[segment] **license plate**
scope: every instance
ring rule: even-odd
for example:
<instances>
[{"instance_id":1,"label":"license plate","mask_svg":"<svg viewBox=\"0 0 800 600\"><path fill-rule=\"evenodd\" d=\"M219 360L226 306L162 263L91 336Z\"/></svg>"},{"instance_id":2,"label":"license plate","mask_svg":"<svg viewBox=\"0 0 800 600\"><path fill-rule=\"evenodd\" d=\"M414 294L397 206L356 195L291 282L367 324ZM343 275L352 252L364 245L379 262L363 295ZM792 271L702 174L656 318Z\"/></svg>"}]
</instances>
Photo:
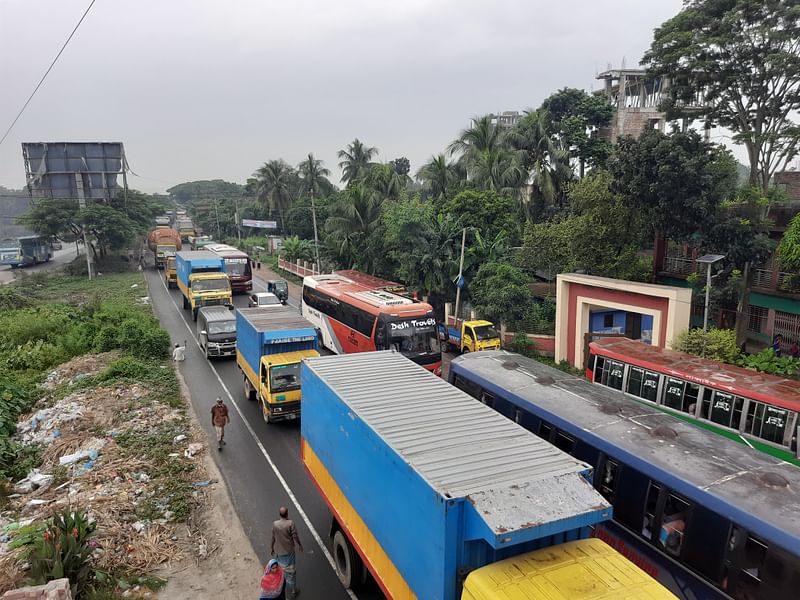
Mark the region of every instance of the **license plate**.
<instances>
[{"instance_id":1,"label":"license plate","mask_svg":"<svg viewBox=\"0 0 800 600\"><path fill-rule=\"evenodd\" d=\"M297 415L293 413L289 413L291 414L286 415L286 419L289 420L294 420L297 416Z\"/></svg>"}]
</instances>

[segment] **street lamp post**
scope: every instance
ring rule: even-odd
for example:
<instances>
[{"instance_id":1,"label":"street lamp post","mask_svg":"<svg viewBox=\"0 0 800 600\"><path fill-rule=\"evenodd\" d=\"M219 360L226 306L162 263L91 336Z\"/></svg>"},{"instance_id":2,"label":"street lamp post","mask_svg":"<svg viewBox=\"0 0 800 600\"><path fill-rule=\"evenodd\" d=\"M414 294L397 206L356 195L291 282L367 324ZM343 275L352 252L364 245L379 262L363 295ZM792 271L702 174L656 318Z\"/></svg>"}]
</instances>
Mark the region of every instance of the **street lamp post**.
<instances>
[{"instance_id":1,"label":"street lamp post","mask_svg":"<svg viewBox=\"0 0 800 600\"><path fill-rule=\"evenodd\" d=\"M712 283L712 279L711 270L713 265L721 261L725 258L725 255L713 254L708 254L697 259L697 263L706 265L707 269L707 277L705 298L704 317L703 327L704 331L708 331L708 319L710 299L710 291Z\"/></svg>"}]
</instances>

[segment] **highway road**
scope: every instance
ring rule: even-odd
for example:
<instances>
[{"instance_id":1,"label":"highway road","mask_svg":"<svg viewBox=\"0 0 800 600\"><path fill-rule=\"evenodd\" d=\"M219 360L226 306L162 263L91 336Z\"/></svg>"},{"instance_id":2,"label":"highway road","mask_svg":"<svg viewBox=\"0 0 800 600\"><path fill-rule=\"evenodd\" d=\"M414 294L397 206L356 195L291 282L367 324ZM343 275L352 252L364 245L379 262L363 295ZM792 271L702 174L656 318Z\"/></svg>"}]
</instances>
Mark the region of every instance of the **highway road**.
<instances>
[{"instance_id":1,"label":"highway road","mask_svg":"<svg viewBox=\"0 0 800 600\"><path fill-rule=\"evenodd\" d=\"M19 269L13 269L9 266L0 266L0 285L6 284L14 280L17 275L51 271L61 267L70 262L75 258L77 253L75 243L65 244L61 250L56 250L51 261L44 263Z\"/></svg>"},{"instance_id":2,"label":"highway road","mask_svg":"<svg viewBox=\"0 0 800 600\"><path fill-rule=\"evenodd\" d=\"M332 559L327 549L330 524L330 513L302 466L299 454L299 422L268 424L264 423L258 403L247 400L244 395L243 377L234 360L222 359L211 362L206 360L197 345L190 311L183 310L179 290L167 290L161 273L150 266L145 271L150 295L156 314L174 342L188 340L186 359L180 366L180 371L189 388L193 406L210 441L215 438L210 419L211 406L218 394L224 398L231 412L231 423L226 429L226 445L222 451L217 451L214 443L209 444L229 491L238 516L262 564L268 562L272 520L276 519L279 506L286 505L295 521L306 552L297 556L298 585L304 598L377 600L385 597L372 579L357 595L344 589L335 574ZM238 307L247 307L247 295L236 295L233 302ZM256 291L265 290L265 281L254 278ZM298 309L299 298L290 296L289 303Z\"/></svg>"}]
</instances>

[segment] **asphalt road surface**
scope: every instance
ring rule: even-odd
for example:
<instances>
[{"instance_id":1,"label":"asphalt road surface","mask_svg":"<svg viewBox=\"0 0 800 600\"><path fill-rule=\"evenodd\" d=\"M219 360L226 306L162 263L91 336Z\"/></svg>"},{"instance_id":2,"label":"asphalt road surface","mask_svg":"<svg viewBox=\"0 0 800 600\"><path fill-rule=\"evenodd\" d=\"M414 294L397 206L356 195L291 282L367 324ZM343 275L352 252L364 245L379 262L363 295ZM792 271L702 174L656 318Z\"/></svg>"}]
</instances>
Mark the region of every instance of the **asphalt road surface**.
<instances>
[{"instance_id":1,"label":"asphalt road surface","mask_svg":"<svg viewBox=\"0 0 800 600\"><path fill-rule=\"evenodd\" d=\"M145 271L155 312L174 343L187 340L186 360L179 367L191 393L192 403L209 440L209 446L224 478L239 518L262 564L266 564L270 557L271 525L281 505L287 506L297 526L306 552L297 556L297 576L302 598L340 600L348 599L383 600L384 596L372 579L356 595L344 589L336 576L328 549L331 517L327 507L304 470L299 453L299 422L268 424L264 422L258 403L249 401L244 396L243 377L234 359L206 360L197 345L190 311L182 309L180 291L166 289L162 273L149 266ZM229 406L232 421L226 428L226 445L222 451L215 451L214 434L210 419L210 410L216 396L221 396ZM238 295L233 298L236 307L247 307L247 295ZM263 280L254 278L254 292L266 289ZM289 298L289 304L298 309L299 297Z\"/></svg>"},{"instance_id":2,"label":"asphalt road surface","mask_svg":"<svg viewBox=\"0 0 800 600\"><path fill-rule=\"evenodd\" d=\"M6 284L14 280L15 276L19 274L31 274L39 272L51 271L61 267L70 262L76 257L76 247L74 243L64 244L62 249L54 251L54 255L51 261L32 266L16 269L6 265L0 266L0 285Z\"/></svg>"}]
</instances>

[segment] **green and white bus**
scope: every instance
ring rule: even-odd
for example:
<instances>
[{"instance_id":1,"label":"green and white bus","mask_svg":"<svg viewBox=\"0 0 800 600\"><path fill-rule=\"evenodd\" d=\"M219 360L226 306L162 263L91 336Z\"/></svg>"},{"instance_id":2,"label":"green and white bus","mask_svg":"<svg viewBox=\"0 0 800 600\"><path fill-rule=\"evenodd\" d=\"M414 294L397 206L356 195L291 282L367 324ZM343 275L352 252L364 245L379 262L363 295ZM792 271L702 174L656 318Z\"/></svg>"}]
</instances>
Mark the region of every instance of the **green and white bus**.
<instances>
[{"instance_id":1,"label":"green and white bus","mask_svg":"<svg viewBox=\"0 0 800 600\"><path fill-rule=\"evenodd\" d=\"M621 391L642 402L655 406L665 412L799 466L797 446L800 406L800 381L782 378L674 351L661 349L622 337L606 337L589 343L589 359L586 374L590 381Z\"/></svg>"}]
</instances>

